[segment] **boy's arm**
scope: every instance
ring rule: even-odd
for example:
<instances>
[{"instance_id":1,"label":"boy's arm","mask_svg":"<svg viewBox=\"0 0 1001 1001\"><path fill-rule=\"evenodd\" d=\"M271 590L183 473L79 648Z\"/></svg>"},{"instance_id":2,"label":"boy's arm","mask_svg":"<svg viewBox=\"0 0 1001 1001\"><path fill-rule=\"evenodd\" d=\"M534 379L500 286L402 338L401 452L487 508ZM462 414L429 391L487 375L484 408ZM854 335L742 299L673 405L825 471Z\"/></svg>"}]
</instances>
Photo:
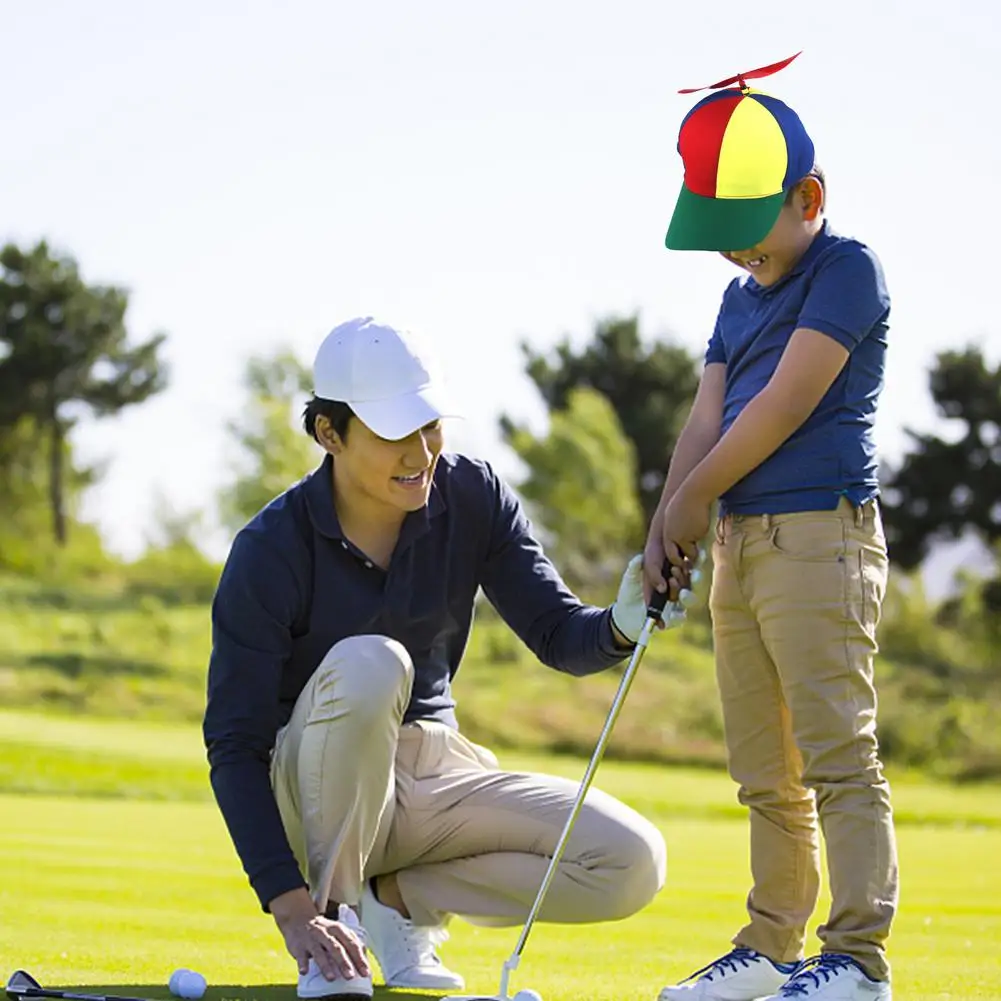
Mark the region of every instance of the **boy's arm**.
<instances>
[{"instance_id":1,"label":"boy's arm","mask_svg":"<svg viewBox=\"0 0 1001 1001\"><path fill-rule=\"evenodd\" d=\"M698 555L698 542L708 528L709 506L723 493L764 461L810 416L845 365L850 351L825 333L800 326L793 334L769 383L751 400L712 450L692 471L679 489L664 517L664 549L673 564L681 565L684 556L693 561Z\"/></svg>"},{"instance_id":2,"label":"boy's arm","mask_svg":"<svg viewBox=\"0 0 1001 1001\"><path fill-rule=\"evenodd\" d=\"M726 367L722 362L711 362L705 366L690 413L674 449L660 501L650 523L644 554L644 581L647 598L652 590L660 590L667 585L662 573L665 557L663 541L663 515L668 503L692 471L703 461L719 440L724 406Z\"/></svg>"},{"instance_id":3,"label":"boy's arm","mask_svg":"<svg viewBox=\"0 0 1001 1001\"><path fill-rule=\"evenodd\" d=\"M807 328L799 328L793 334L771 379L762 391L750 401L728 431L689 474L680 490L691 505L707 506L769 457L806 421L840 373L849 356L849 351L829 335ZM688 557L696 555L691 540L678 539Z\"/></svg>"},{"instance_id":4,"label":"boy's arm","mask_svg":"<svg viewBox=\"0 0 1001 1001\"><path fill-rule=\"evenodd\" d=\"M718 443L694 469L677 493L665 517L665 534L689 556L695 554L710 504L776 451L810 416L843 368L851 352L888 316L890 303L881 266L873 253L859 243L847 242L827 258L814 277L795 330L769 383L746 407Z\"/></svg>"}]
</instances>

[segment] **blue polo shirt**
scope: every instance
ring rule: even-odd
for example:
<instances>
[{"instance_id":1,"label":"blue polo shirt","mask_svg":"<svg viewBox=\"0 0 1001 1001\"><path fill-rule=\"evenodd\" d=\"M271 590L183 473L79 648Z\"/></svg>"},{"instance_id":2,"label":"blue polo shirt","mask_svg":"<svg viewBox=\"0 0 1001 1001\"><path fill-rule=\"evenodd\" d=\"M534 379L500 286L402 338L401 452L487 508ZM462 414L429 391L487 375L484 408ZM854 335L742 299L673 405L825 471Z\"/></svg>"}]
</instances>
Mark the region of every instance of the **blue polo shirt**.
<instances>
[{"instance_id":1,"label":"blue polo shirt","mask_svg":"<svg viewBox=\"0 0 1001 1001\"><path fill-rule=\"evenodd\" d=\"M752 514L834 509L843 495L857 505L878 495L877 464L873 427L883 381L890 302L880 262L870 249L858 241L838 235L826 222L792 272L772 287L759 286L749 274L736 279L727 287L705 358L706 364L723 363L726 367L726 387L722 428L723 434L770 379L795 329L810 328L833 338L850 353L845 366L809 418L780 448L721 497L721 513Z\"/></svg>"},{"instance_id":2,"label":"blue polo shirt","mask_svg":"<svg viewBox=\"0 0 1001 1001\"><path fill-rule=\"evenodd\" d=\"M407 516L388 571L378 568L342 534L334 508L331 456L313 473L269 504L235 537L212 605L212 641L204 731L213 790L246 872L263 908L277 895L305 884L287 841L270 785L269 764L276 733L289 719L297 697L331 647L344 638L364 634L383 634L401 642L415 664L412 695L404 720L434 719L457 728L451 682L460 664L470 632L475 598L479 587L513 630L543 664L579 676L615 666L628 654L614 643L609 610L582 604L568 588L535 539L521 504L486 463L451 454L439 457L427 506Z\"/></svg>"}]
</instances>

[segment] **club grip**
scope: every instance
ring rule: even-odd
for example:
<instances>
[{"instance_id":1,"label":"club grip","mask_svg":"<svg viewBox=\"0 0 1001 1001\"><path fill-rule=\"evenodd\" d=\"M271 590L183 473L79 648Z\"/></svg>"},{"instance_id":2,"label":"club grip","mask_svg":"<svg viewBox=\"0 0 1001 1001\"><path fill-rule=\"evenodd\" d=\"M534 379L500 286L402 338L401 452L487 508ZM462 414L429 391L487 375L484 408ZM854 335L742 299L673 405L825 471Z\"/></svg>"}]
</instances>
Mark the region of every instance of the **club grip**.
<instances>
[{"instance_id":1,"label":"club grip","mask_svg":"<svg viewBox=\"0 0 1001 1001\"><path fill-rule=\"evenodd\" d=\"M662 569L662 575L668 583L668 587L664 592L653 591L648 606L648 616L659 619L661 618L669 596L672 566L669 560L665 560Z\"/></svg>"}]
</instances>

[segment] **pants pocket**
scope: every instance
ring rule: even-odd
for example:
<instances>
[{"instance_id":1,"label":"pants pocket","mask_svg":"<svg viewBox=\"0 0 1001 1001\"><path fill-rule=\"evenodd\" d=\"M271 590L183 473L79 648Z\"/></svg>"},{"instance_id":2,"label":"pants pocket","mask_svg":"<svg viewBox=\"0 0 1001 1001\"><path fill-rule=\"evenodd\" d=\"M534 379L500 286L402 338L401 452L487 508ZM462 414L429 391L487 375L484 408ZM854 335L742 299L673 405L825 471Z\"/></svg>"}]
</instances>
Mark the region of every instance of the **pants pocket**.
<instances>
[{"instance_id":1,"label":"pants pocket","mask_svg":"<svg viewBox=\"0 0 1001 1001\"><path fill-rule=\"evenodd\" d=\"M844 523L838 518L784 518L773 525L770 532L770 544L773 550L787 559L811 563L836 563L844 560L847 548L847 543Z\"/></svg>"},{"instance_id":2,"label":"pants pocket","mask_svg":"<svg viewBox=\"0 0 1001 1001\"><path fill-rule=\"evenodd\" d=\"M451 771L470 771L496 770L500 767L496 756L486 748L475 743L450 726L433 721L417 721L416 726L421 731L421 744L413 767L413 778L418 781L437 777Z\"/></svg>"}]
</instances>

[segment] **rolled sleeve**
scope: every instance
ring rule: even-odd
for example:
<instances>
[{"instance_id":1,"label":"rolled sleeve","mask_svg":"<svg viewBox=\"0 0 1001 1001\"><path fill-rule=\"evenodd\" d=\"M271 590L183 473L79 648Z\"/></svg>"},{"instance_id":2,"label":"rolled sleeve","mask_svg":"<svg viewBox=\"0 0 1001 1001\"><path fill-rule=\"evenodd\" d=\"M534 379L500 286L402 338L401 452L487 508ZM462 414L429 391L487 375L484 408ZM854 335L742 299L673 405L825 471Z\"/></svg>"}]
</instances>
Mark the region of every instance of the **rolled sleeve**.
<instances>
[{"instance_id":1,"label":"rolled sleeve","mask_svg":"<svg viewBox=\"0 0 1001 1001\"><path fill-rule=\"evenodd\" d=\"M726 355L721 330L721 312L719 317L718 315L713 333L708 342L704 357L704 365L707 367L712 364L726 364Z\"/></svg>"},{"instance_id":2,"label":"rolled sleeve","mask_svg":"<svg viewBox=\"0 0 1001 1001\"><path fill-rule=\"evenodd\" d=\"M797 326L818 331L832 338L850 352L881 322L889 315L890 301L882 269L875 255L861 244L846 243L818 268L799 316Z\"/></svg>"}]
</instances>

